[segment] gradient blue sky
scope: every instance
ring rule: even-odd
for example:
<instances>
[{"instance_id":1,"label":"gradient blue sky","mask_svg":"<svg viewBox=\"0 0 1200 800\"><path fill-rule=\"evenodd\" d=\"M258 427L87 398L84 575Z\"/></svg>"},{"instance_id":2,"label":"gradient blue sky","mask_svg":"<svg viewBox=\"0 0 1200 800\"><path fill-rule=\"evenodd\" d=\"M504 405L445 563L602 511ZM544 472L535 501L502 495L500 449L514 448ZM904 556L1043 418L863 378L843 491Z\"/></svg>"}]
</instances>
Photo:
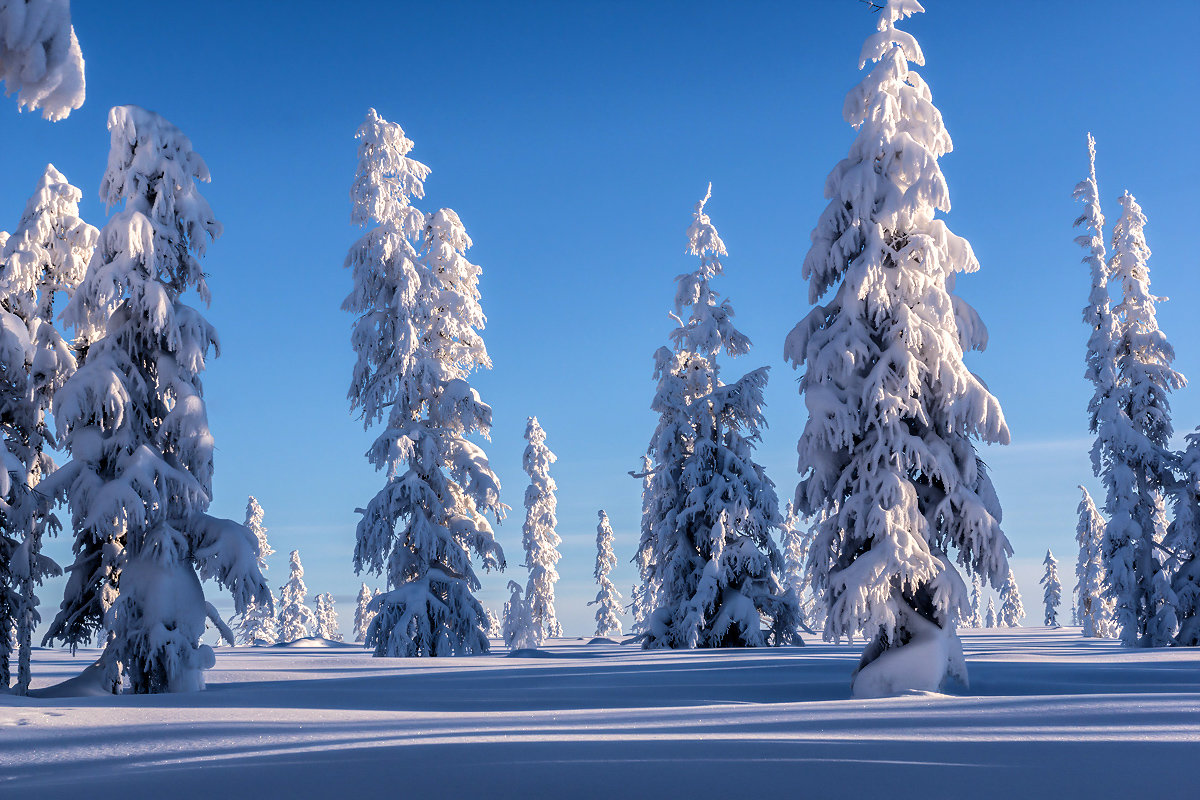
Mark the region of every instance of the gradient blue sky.
<instances>
[{"instance_id":1,"label":"gradient blue sky","mask_svg":"<svg viewBox=\"0 0 1200 800\"><path fill-rule=\"evenodd\" d=\"M0 228L13 228L47 161L85 191L84 215L99 227L107 215L96 194L106 161L108 107L132 103L160 112L190 136L214 175L204 192L226 231L204 260L214 298L209 314L224 343L205 380L210 420L218 445L213 511L241 520L247 493L260 497L275 550L268 579L283 584L288 550L300 548L312 592L332 591L348 627L358 584L351 563L356 514L383 482L362 457L371 438L347 410L350 318L339 307L351 284L342 259L359 232L349 224L348 190L356 164L354 132L369 105L403 126L432 172L422 209L456 208L474 240L494 370L473 381L496 415L489 455L514 511L497 532L512 564L520 564L525 417L538 415L556 454L562 555L558 610L569 635L591 633L596 509L610 512L621 562L614 579L627 595L640 511L640 485L630 477L653 429L651 355L667 336L674 276L693 267L683 248L691 208L712 180L710 212L730 251L720 288L731 300L756 349L725 368L728 375L771 364L767 434L759 452L783 499L795 489L795 443L806 419L794 372L781 361L783 337L810 307L799 270L823 200L824 176L846 152L854 133L840 117L844 95L859 79L857 56L876 19L862 2L340 3L206 0L75 2L74 23L87 63L87 104L57 125L0 107ZM1084 133L1097 134L1101 196L1112 220L1123 188L1135 192L1148 215L1153 290L1173 298L1158 314L1185 374L1200 375L1197 263L1193 242L1200 171L1194 38L1200 7L1191 2L979 3L926 0L927 12L906 24L926 51L925 76L957 146L942 162L954 204L949 225L972 243L984 268L958 285L990 327L991 345L968 361L1002 401L1014 438L1008 448L988 448L1027 609L1040 620L1040 564L1048 545L1058 554L1068 588L1073 582L1076 483L1094 486L1086 456L1083 307L1089 281L1070 225L1079 211L1069 193L1086 171ZM1185 432L1200 422L1195 390L1185 389L1174 398L1176 427ZM483 602L498 609L517 569L484 576ZM49 617L62 594L57 583L41 593ZM68 544L59 540L49 551L67 563ZM210 600L228 610L228 599L209 587Z\"/></svg>"}]
</instances>

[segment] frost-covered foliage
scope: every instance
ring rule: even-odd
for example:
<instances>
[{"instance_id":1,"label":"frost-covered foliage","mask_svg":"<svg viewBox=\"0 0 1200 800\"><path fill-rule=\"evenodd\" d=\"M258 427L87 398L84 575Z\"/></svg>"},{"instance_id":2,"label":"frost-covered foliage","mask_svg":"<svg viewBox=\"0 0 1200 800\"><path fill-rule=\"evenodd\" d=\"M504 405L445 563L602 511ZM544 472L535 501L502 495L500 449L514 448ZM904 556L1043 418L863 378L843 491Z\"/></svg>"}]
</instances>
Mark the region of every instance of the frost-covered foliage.
<instances>
[{"instance_id":1,"label":"frost-covered foliage","mask_svg":"<svg viewBox=\"0 0 1200 800\"><path fill-rule=\"evenodd\" d=\"M1076 540L1079 546L1076 570L1077 581L1074 593L1076 599L1075 616L1084 637L1108 637L1110 623L1105 598L1104 582L1105 572L1102 556L1105 523L1086 488L1079 486L1083 496L1077 510L1079 515Z\"/></svg>"},{"instance_id":2,"label":"frost-covered foliage","mask_svg":"<svg viewBox=\"0 0 1200 800\"><path fill-rule=\"evenodd\" d=\"M1148 259L1150 254L1143 232L1146 219L1133 196L1126 192L1120 199L1122 214L1114 227L1108 271L1110 281L1122 286L1123 301L1113 308L1116 337L1113 347L1117 380L1115 395L1118 407L1109 462L1101 465L1107 493L1104 556L1108 572L1107 589L1115 603L1115 624L1126 646L1159 647L1172 644L1177 630L1176 597L1170 583L1160 542L1165 534L1164 493L1172 484L1173 455L1168 449L1172 428L1168 394L1186 383L1182 375L1171 367L1175 352L1157 325L1154 296L1150 294Z\"/></svg>"},{"instance_id":3,"label":"frost-covered foliage","mask_svg":"<svg viewBox=\"0 0 1200 800\"><path fill-rule=\"evenodd\" d=\"M61 120L83 104L85 97L84 60L72 25L69 0L0 0L0 75L6 96L16 93L18 108L41 111L46 120Z\"/></svg>"},{"instance_id":4,"label":"frost-covered foliage","mask_svg":"<svg viewBox=\"0 0 1200 800\"><path fill-rule=\"evenodd\" d=\"M522 596L522 587L515 581L509 581L508 588L511 592L510 599L505 605L502 633L505 644L511 649L536 649L540 644L536 624L531 613L530 604Z\"/></svg>"},{"instance_id":5,"label":"frost-covered foliage","mask_svg":"<svg viewBox=\"0 0 1200 800\"><path fill-rule=\"evenodd\" d=\"M1062 586L1058 576L1057 562L1049 549L1044 562L1046 569L1040 582L1044 588L1044 603L1045 609L1044 622L1046 626L1058 627L1060 623L1056 614L1061 601Z\"/></svg>"},{"instance_id":6,"label":"frost-covered foliage","mask_svg":"<svg viewBox=\"0 0 1200 800\"><path fill-rule=\"evenodd\" d=\"M279 639L274 614L274 595L269 603L250 602L243 614L238 629L238 643L243 645L264 646L275 644ZM250 496L248 500L244 525L255 536L258 546L258 562L260 569L265 572L267 568L266 558L275 552L267 540L267 528L263 525L264 511L255 497Z\"/></svg>"},{"instance_id":7,"label":"frost-covered foliage","mask_svg":"<svg viewBox=\"0 0 1200 800\"><path fill-rule=\"evenodd\" d=\"M1179 626L1176 643L1188 647L1200 646L1200 429L1185 437L1186 447L1179 457L1180 477L1173 488L1174 516L1162 545L1172 554L1173 571L1172 587L1176 600L1176 609Z\"/></svg>"},{"instance_id":8,"label":"frost-covered foliage","mask_svg":"<svg viewBox=\"0 0 1200 800\"><path fill-rule=\"evenodd\" d=\"M562 629L556 616L554 587L559 577L556 568L560 555L557 548L562 541L556 531L556 484L549 474L549 468L557 459L545 443L546 436L536 417L529 417L524 437L528 443L523 455L523 468L531 480L525 494L526 519L523 528L523 543L525 554L525 565L530 572L525 596L533 621L537 642L539 646L545 637L561 637Z\"/></svg>"},{"instance_id":9,"label":"frost-covered foliage","mask_svg":"<svg viewBox=\"0 0 1200 800\"><path fill-rule=\"evenodd\" d=\"M387 475L386 484L360 513L354 558L355 571L387 576L388 587L366 640L377 656L431 656L488 652L486 616L474 593L481 587L470 558L473 552L487 570L504 568L504 557L485 515L501 520L507 508L499 500L500 484L482 449L467 438L473 434L488 436L493 413L466 380L473 370L491 366L480 332L485 323L477 286L481 269L463 255L472 243L455 212L445 208L427 216L410 203L423 195L429 168L407 156L413 145L398 125L382 119L372 108L358 131L359 166L351 192L355 224L379 223L352 245L344 264L353 271L354 288L342 307L356 316L351 341L358 356L348 397L368 428L386 419L386 425L367 453L368 460Z\"/></svg>"},{"instance_id":10,"label":"frost-covered foliage","mask_svg":"<svg viewBox=\"0 0 1200 800\"><path fill-rule=\"evenodd\" d=\"M609 576L611 569L616 566L617 561L613 548L614 535L607 514L601 509L598 513L599 521L597 529L597 555L594 573L599 589L595 599L588 604L598 606L595 617L597 623L595 636L621 635L622 630L621 622L618 616L621 606L621 598ZM506 631L507 629L507 611L506 613Z\"/></svg>"},{"instance_id":11,"label":"frost-covered foliage","mask_svg":"<svg viewBox=\"0 0 1200 800\"><path fill-rule=\"evenodd\" d=\"M212 649L200 644L207 618L224 627L203 594L201 579L212 578L232 592L235 612L242 613L250 601L270 603L270 595L258 565L256 537L240 523L209 517L214 441L208 425L201 380L209 350L218 348L217 333L199 311L182 302L182 294L193 289L207 303L209 294L199 257L222 230L196 185L209 179L208 169L185 135L160 116L130 105L110 110L111 150L100 193L109 207L121 206L104 227L84 278L61 315L77 332L102 329L104 334L89 345L84 362L55 395L55 424L72 459L43 483L46 494L68 500L73 520L75 558L60 611L46 636L77 647L103 626L109 636L105 655L110 667L119 664L135 693L202 689L202 670L212 665Z\"/></svg>"},{"instance_id":12,"label":"frost-covered foliage","mask_svg":"<svg viewBox=\"0 0 1200 800\"><path fill-rule=\"evenodd\" d=\"M364 582L361 587L356 599L356 606L353 624L353 631L354 641L358 643L365 643L370 623L376 613L372 606L373 594Z\"/></svg>"},{"instance_id":13,"label":"frost-covered foliage","mask_svg":"<svg viewBox=\"0 0 1200 800\"><path fill-rule=\"evenodd\" d=\"M794 593L799 605L799 618L802 626L811 630L816 630L823 627L824 619L820 600L812 590L808 565L815 532L811 527L807 529L801 527L792 503L788 501L781 529L781 540L784 563L784 585Z\"/></svg>"},{"instance_id":14,"label":"frost-covered foliage","mask_svg":"<svg viewBox=\"0 0 1200 800\"><path fill-rule=\"evenodd\" d=\"M985 627L990 628L996 627L997 621L993 599L989 598L988 604L985 617Z\"/></svg>"},{"instance_id":15,"label":"frost-covered foliage","mask_svg":"<svg viewBox=\"0 0 1200 800\"><path fill-rule=\"evenodd\" d=\"M957 562L995 587L1006 578L1011 547L1001 529L1001 507L973 440L1007 444L1009 433L998 401L963 363L963 352L985 347L988 332L974 310L954 292L956 275L980 267L968 242L952 233L935 214L950 211L949 191L937 160L953 146L926 84L907 64L925 62L915 38L895 28L897 21L924 9L914 0L889 0L861 53L860 66L875 64L847 97L843 115L858 133L849 153L829 174L824 192L830 201L816 226L802 271L815 307L786 338L784 358L805 370L799 384L810 415L798 446L800 478L796 508L807 516L820 515L813 565L815 589L826 597L825 637L832 639L862 630L870 639L853 680L856 697L913 689L936 690L949 678L967 677L954 625L968 609L967 590L949 555L957 549Z\"/></svg>"},{"instance_id":16,"label":"frost-covered foliage","mask_svg":"<svg viewBox=\"0 0 1200 800\"><path fill-rule=\"evenodd\" d=\"M340 631L340 624L332 595L327 592L317 596L316 602L315 615L314 635L332 641L342 641L342 635Z\"/></svg>"},{"instance_id":17,"label":"frost-covered foliage","mask_svg":"<svg viewBox=\"0 0 1200 800\"><path fill-rule=\"evenodd\" d=\"M705 210L712 188L696 206L688 233L688 252L699 259L697 270L678 276L674 315L678 324L671 334L673 348L660 348L654 357L658 389L652 407L661 417L647 452L654 460L641 549L648 550L655 609L646 627L643 646L678 648L761 645L796 641L800 620L795 595L781 585L785 565L771 534L781 523L774 485L754 458L754 448L766 423L762 411L769 368L758 368L730 385L720 381L718 354L734 357L748 353L751 341L733 326L734 309L711 288L711 281L724 272L721 260L727 250Z\"/></svg>"},{"instance_id":18,"label":"frost-covered foliage","mask_svg":"<svg viewBox=\"0 0 1200 800\"><path fill-rule=\"evenodd\" d=\"M978 575L972 575L972 582L970 604L970 614L963 622L963 627L974 628L979 628L983 626L980 606L981 584Z\"/></svg>"},{"instance_id":19,"label":"frost-covered foliage","mask_svg":"<svg viewBox=\"0 0 1200 800\"><path fill-rule=\"evenodd\" d=\"M1001 606L998 613L998 625L1005 627L1020 627L1020 621L1025 615L1020 593L1013 573L1010 568L1006 579L999 590Z\"/></svg>"},{"instance_id":20,"label":"frost-covered foliage","mask_svg":"<svg viewBox=\"0 0 1200 800\"><path fill-rule=\"evenodd\" d=\"M32 634L40 619L35 589L48 577L61 574L60 567L42 553L43 536L61 529L57 517L51 513L38 484L57 468L45 446L56 446L48 418L54 395L77 367L76 354L54 325L55 302L60 294L70 297L83 276L97 241L98 230L78 218L78 204L82 193L51 165L47 166L13 234L0 243L0 429L4 438L4 468L0 473L0 630L13 629L14 638L0 636L0 689L9 686L11 647L19 648L15 693L25 694L29 688Z\"/></svg>"},{"instance_id":21,"label":"frost-covered foliage","mask_svg":"<svg viewBox=\"0 0 1200 800\"><path fill-rule=\"evenodd\" d=\"M317 620L311 608L306 605L307 587L303 579L304 571L298 550L292 550L289 557L289 579L280 589L277 623L279 642L290 642L310 636L316 628Z\"/></svg>"},{"instance_id":22,"label":"frost-covered foliage","mask_svg":"<svg viewBox=\"0 0 1200 800\"><path fill-rule=\"evenodd\" d=\"M500 618L491 608L485 608L485 613L488 625L487 636L491 639L499 639L503 638L503 630Z\"/></svg>"}]
</instances>

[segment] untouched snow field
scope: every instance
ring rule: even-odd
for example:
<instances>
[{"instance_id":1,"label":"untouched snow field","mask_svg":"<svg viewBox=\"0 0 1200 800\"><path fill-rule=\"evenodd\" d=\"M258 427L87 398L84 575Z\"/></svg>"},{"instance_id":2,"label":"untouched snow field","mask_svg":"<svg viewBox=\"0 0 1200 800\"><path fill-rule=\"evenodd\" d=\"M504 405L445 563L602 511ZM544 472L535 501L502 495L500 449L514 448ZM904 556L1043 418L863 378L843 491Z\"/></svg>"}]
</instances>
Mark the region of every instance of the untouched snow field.
<instances>
[{"instance_id":1,"label":"untouched snow field","mask_svg":"<svg viewBox=\"0 0 1200 800\"><path fill-rule=\"evenodd\" d=\"M355 647L219 648L206 692L146 697L22 698L0 695L0 796L32 798L249 797L534 797L611 798L747 797L770 791L786 798L848 796L1014 798L1037 797L1186 796L1200 748L1200 649L1124 650L1113 640L1082 640L1076 628L964 631L972 696L919 695L883 700L848 700L849 676L860 648L817 644L801 648L664 652L579 639L557 639L540 651L440 659L374 659ZM96 654L40 650L34 656L35 689L75 676Z\"/></svg>"}]
</instances>

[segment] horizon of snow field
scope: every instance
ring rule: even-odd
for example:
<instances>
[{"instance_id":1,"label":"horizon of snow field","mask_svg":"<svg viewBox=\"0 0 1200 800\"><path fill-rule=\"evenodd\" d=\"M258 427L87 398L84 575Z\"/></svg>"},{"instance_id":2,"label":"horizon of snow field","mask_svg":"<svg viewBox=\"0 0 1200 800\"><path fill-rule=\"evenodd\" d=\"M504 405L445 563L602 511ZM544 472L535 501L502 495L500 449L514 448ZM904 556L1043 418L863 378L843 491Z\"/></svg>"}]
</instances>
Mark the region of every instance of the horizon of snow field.
<instances>
[{"instance_id":1,"label":"horizon of snow field","mask_svg":"<svg viewBox=\"0 0 1200 800\"><path fill-rule=\"evenodd\" d=\"M859 79L854 56L874 21L865 5L847 0L814 8L747 7L668 4L596 8L468 4L453 28L439 24L440 9L379 9L371 29L305 12L318 6L298 3L294 17L224 3L238 25L186 3L125 15L80 2L73 18L88 63L88 103L53 127L31 114L3 116L7 179L0 187L0 228L11 229L47 161L84 190L83 217L99 227L107 217L97 195L108 139L103 123L109 106L132 101L161 113L185 131L214 174L203 190L226 232L204 259L215 299L208 315L222 335L223 352L204 376L209 418L217 444L213 513L241 521L248 493L261 500L274 554L266 578L276 590L287 579L287 553L299 549L311 595L331 591L347 632L360 580L350 567L357 514L382 483L363 456L370 440L348 411L350 316L338 309L351 284L342 259L359 232L348 223L356 127L368 105L401 124L417 144L413 156L432 166L426 207L455 207L474 241L493 368L472 378L496 418L487 452L513 512L496 532L511 565L505 573L482 574L484 604L499 611L509 578L519 578L524 419L538 415L554 453L561 551L558 611L567 635L591 633L596 511L606 509L615 533L614 583L627 602L640 512L640 483L630 477L653 429L651 355L667 339L674 276L693 267L683 250L689 210L712 180L711 213L730 250L718 290L730 297L755 347L725 367L730 376L771 365L766 431L758 455L784 499L796 485L794 448L806 415L792 370L781 361L782 338L809 308L798 270L821 207L824 178L853 138L841 115L843 95ZM1102 201L1113 220L1121 188L1136 192L1149 216L1152 292L1173 296L1158 315L1185 375L1200 371L1200 321L1187 311L1200 297L1188 240L1187 191L1200 175L1183 153L1197 111L1173 100L1196 92L1183 38L1196 9L1148 9L1114 27L1120 4L1096 2L1085 15L1032 2L995 8L928 0L925 13L907 24L926 52L925 76L957 148L942 160L955 206L948 219L974 247L983 269L958 283L991 331L988 349L967 359L1002 402L1014 444L982 448L1004 508L1004 526L1032 622L1045 549L1072 565L1078 482L1100 495L1088 465L1083 370L1087 276L1071 225L1079 210L1069 191L1086 172L1085 131L1097 134ZM197 57L164 70L136 70L107 42L120 36L190 38ZM1187 388L1173 398L1178 435L1200 424L1200 405ZM1081 86L1079 52L1115 52L1119 46L1137 69L1098 60ZM1140 96L1144 115L1134 120L1105 110L1120 96ZM398 58L385 37L400 24L421 33ZM40 591L44 620L57 608L63 583L54 580ZM696 60L700 41L719 41L718 57ZM228 614L229 596L207 584L207 598ZM46 548L61 563L69 563L67 537ZM319 64L308 57L315 42L328 50ZM409 89L433 84L447 96Z\"/></svg>"}]
</instances>

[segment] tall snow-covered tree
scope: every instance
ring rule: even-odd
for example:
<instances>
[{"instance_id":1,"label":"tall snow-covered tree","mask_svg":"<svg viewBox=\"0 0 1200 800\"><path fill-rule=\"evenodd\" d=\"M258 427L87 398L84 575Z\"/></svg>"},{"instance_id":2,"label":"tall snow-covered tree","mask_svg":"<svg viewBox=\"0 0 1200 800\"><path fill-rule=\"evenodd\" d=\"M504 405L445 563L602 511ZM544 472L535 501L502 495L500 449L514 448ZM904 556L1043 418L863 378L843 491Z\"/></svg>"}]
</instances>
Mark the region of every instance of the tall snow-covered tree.
<instances>
[{"instance_id":1,"label":"tall snow-covered tree","mask_svg":"<svg viewBox=\"0 0 1200 800\"><path fill-rule=\"evenodd\" d=\"M614 535L607 514L601 509L598 513L599 521L597 529L597 555L594 573L599 589L595 599L588 604L598 606L595 617L597 623L595 636L621 635L622 626L618 615L621 608L621 599L614 584L609 577L610 572L617 562L613 547Z\"/></svg>"},{"instance_id":2,"label":"tall snow-covered tree","mask_svg":"<svg viewBox=\"0 0 1200 800\"><path fill-rule=\"evenodd\" d=\"M536 625L533 619L527 599L522 597L522 586L515 581L509 581L510 599L505 605L502 633L505 644L512 650L537 648L540 644Z\"/></svg>"},{"instance_id":3,"label":"tall snow-covered tree","mask_svg":"<svg viewBox=\"0 0 1200 800\"><path fill-rule=\"evenodd\" d=\"M1190 647L1200 646L1200 429L1186 436L1186 446L1180 457L1179 467L1182 475L1173 488L1174 515L1163 543L1172 554L1173 563L1172 590L1175 595L1179 630L1175 640L1178 645Z\"/></svg>"},{"instance_id":4,"label":"tall snow-covered tree","mask_svg":"<svg viewBox=\"0 0 1200 800\"><path fill-rule=\"evenodd\" d=\"M1155 305L1159 299L1150 294L1149 251L1144 235L1145 217L1133 196L1127 192L1119 199L1123 211L1114 228L1108 271L1111 281L1122 286L1122 301L1113 310L1117 336L1112 347L1117 375L1116 399L1120 411L1116 419L1112 460L1103 474L1107 491L1104 554L1108 573L1107 587L1116 605L1114 621L1126 646L1159 647L1172 644L1177 630L1176 597L1172 590L1162 550L1164 492L1173 483L1172 455L1167 446L1173 432L1168 394L1186 383L1183 376L1171 367L1175 352L1157 325Z\"/></svg>"},{"instance_id":5,"label":"tall snow-covered tree","mask_svg":"<svg viewBox=\"0 0 1200 800\"><path fill-rule=\"evenodd\" d=\"M354 641L358 643L365 643L368 629L371 621L376 614L371 605L373 598L372 593L363 582L356 599L356 608L354 618Z\"/></svg>"},{"instance_id":6,"label":"tall snow-covered tree","mask_svg":"<svg viewBox=\"0 0 1200 800\"><path fill-rule=\"evenodd\" d=\"M1076 538L1079 548L1076 570L1077 581L1074 594L1076 599L1076 618L1084 637L1108 637L1109 622L1105 600L1105 571L1102 556L1105 523L1087 490L1081 485L1082 498L1078 508L1079 519Z\"/></svg>"},{"instance_id":7,"label":"tall snow-covered tree","mask_svg":"<svg viewBox=\"0 0 1200 800\"><path fill-rule=\"evenodd\" d=\"M0 75L6 95L17 94L18 109L41 110L45 119L53 121L61 120L83 104L85 97L84 61L71 21L69 0L0 0Z\"/></svg>"},{"instance_id":8,"label":"tall snow-covered tree","mask_svg":"<svg viewBox=\"0 0 1200 800\"><path fill-rule=\"evenodd\" d=\"M35 589L49 576L61 574L59 567L41 552L44 536L61 528L56 517L50 512L37 485L57 468L45 446L56 446L48 418L54 395L77 367L76 354L54 324L56 299L62 294L69 298L83 277L97 241L98 231L79 218L78 204L82 193L51 165L47 166L14 232L0 246L0 363L0 429L3 433L5 462L0 489L0 631L13 627L19 655L15 693L24 695L29 688L32 634L40 619ZM9 642L0 636L0 688L9 685Z\"/></svg>"},{"instance_id":9,"label":"tall snow-covered tree","mask_svg":"<svg viewBox=\"0 0 1200 800\"><path fill-rule=\"evenodd\" d=\"M289 557L289 579L280 589L277 623L279 642L290 642L310 636L316 628L317 620L313 611L305 603L308 588L303 580L304 571L298 550L292 550Z\"/></svg>"},{"instance_id":10,"label":"tall snow-covered tree","mask_svg":"<svg viewBox=\"0 0 1200 800\"><path fill-rule=\"evenodd\" d=\"M980 628L983 624L980 607L981 582L976 574L972 579L970 606L970 614L964 622L964 627L973 628Z\"/></svg>"},{"instance_id":11,"label":"tall snow-covered tree","mask_svg":"<svg viewBox=\"0 0 1200 800\"><path fill-rule=\"evenodd\" d=\"M486 516L501 520L507 508L499 500L500 484L482 449L467 437L489 435L493 413L467 381L473 370L491 366L480 332L486 322L479 303L479 268L464 257L472 243L455 212L444 208L428 216L412 205L412 198L422 198L429 168L407 156L413 146L399 125L385 121L372 108L358 131L359 168L351 190L354 223L378 222L352 246L344 264L353 271L354 288L342 307L356 316L351 340L357 355L349 397L367 429L386 418L386 425L367 453L368 460L387 475L386 484L364 508L356 533L355 571L387 576L388 587L366 640L378 656L431 656L488 652L487 618L474 593L481 588L470 557L474 552L487 570L504 568L504 556Z\"/></svg>"},{"instance_id":12,"label":"tall snow-covered tree","mask_svg":"<svg viewBox=\"0 0 1200 800\"><path fill-rule=\"evenodd\" d=\"M771 534L782 524L773 483L754 459L754 448L766 423L762 410L769 368L757 368L730 385L720 379L718 355L739 356L749 351L750 340L734 327L732 306L711 288L712 280L723 273L721 258L727 250L705 209L712 188L696 206L688 232L688 252L699 259L697 270L678 276L674 315L678 323L671 335L673 348L661 347L655 355L658 390L652 407L662 415L648 452L654 458L649 525L643 524L643 537L649 529L656 606L643 639L643 646L677 648L747 646L796 641L800 621L796 597L781 584L785 564ZM764 636L764 618L770 628Z\"/></svg>"},{"instance_id":13,"label":"tall snow-covered tree","mask_svg":"<svg viewBox=\"0 0 1200 800\"><path fill-rule=\"evenodd\" d=\"M77 646L102 627L107 630L106 656L110 667L119 663L135 694L203 688L203 670L213 664L212 649L199 643L208 617L225 635L229 631L204 596L200 579L213 578L232 592L236 614L252 601L270 603L270 595L258 565L256 537L241 524L206 515L211 498L214 440L208 424L201 380L209 349L217 349L217 333L199 311L181 301L189 289L207 303L210 296L199 258L222 230L196 185L209 179L208 169L186 136L162 117L132 105L111 109L108 122L112 144L100 194L109 207L122 206L106 223L84 278L63 311L63 320L77 331L102 328L105 333L89 345L84 362L55 395L55 422L71 460L42 483L47 495L67 499L72 513L75 556L61 608L46 637Z\"/></svg>"},{"instance_id":14,"label":"tall snow-covered tree","mask_svg":"<svg viewBox=\"0 0 1200 800\"><path fill-rule=\"evenodd\" d=\"M998 624L1004 627L1020 627L1020 621L1025 615L1020 592L1013 573L1010 568L1006 580L999 589L1001 606L998 613Z\"/></svg>"},{"instance_id":15,"label":"tall snow-covered tree","mask_svg":"<svg viewBox=\"0 0 1200 800\"><path fill-rule=\"evenodd\" d=\"M559 577L556 568L560 556L558 549L561 539L556 531L556 483L549 473L550 466L558 459L545 443L546 436L536 417L529 417L524 437L528 443L523 455L523 467L530 480L525 495L526 518L523 528L523 543L529 576L525 597L532 617L538 645L547 637L559 637L563 634L555 611L555 585Z\"/></svg>"},{"instance_id":16,"label":"tall snow-covered tree","mask_svg":"<svg viewBox=\"0 0 1200 800\"><path fill-rule=\"evenodd\" d=\"M340 631L340 624L332 595L327 592L317 596L314 616L315 618L314 635L318 637L333 641L342 641L342 635Z\"/></svg>"},{"instance_id":17,"label":"tall snow-covered tree","mask_svg":"<svg viewBox=\"0 0 1200 800\"><path fill-rule=\"evenodd\" d=\"M861 630L870 638L852 682L855 696L885 695L909 689L935 690L949 678L967 678L955 624L968 607L967 589L951 560L952 548L965 569L997 588L1007 575L1010 546L1001 529L1001 508L974 441L1008 444L1009 433L998 401L963 362L963 351L985 347L987 330L974 310L954 292L957 273L974 272L980 267L968 242L952 233L935 214L950 211L949 191L937 160L953 147L927 85L908 65L925 63L916 39L894 25L922 7L914 0L889 0L862 51L860 67L874 63L864 80L848 94L843 114L858 133L849 153L830 173L824 191L830 201L814 230L802 271L815 307L786 338L784 358L805 370L799 384L810 415L798 446L800 474L795 503L801 514L820 517L814 560L814 587L826 596L825 636L832 639Z\"/></svg>"},{"instance_id":18,"label":"tall snow-covered tree","mask_svg":"<svg viewBox=\"0 0 1200 800\"><path fill-rule=\"evenodd\" d=\"M275 644L279 640L274 614L274 597L272 593L270 603L250 602L241 618L238 629L238 643L243 645L264 646ZM251 496L248 499L244 525L255 537L258 547L258 562L260 570L265 572L267 568L266 559L275 552L268 542L267 535L268 529L263 525L264 511L255 497Z\"/></svg>"},{"instance_id":19,"label":"tall snow-covered tree","mask_svg":"<svg viewBox=\"0 0 1200 800\"><path fill-rule=\"evenodd\" d=\"M1044 625L1054 627L1059 627L1057 611L1061 601L1062 586L1057 573L1057 562L1049 549L1044 562L1046 569L1040 582L1044 588L1044 602L1045 608Z\"/></svg>"},{"instance_id":20,"label":"tall snow-covered tree","mask_svg":"<svg viewBox=\"0 0 1200 800\"><path fill-rule=\"evenodd\" d=\"M997 619L993 599L989 598L985 619L985 627L990 628L996 627L997 623Z\"/></svg>"}]
</instances>

